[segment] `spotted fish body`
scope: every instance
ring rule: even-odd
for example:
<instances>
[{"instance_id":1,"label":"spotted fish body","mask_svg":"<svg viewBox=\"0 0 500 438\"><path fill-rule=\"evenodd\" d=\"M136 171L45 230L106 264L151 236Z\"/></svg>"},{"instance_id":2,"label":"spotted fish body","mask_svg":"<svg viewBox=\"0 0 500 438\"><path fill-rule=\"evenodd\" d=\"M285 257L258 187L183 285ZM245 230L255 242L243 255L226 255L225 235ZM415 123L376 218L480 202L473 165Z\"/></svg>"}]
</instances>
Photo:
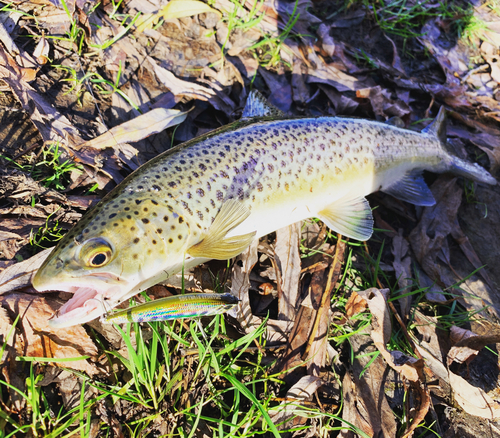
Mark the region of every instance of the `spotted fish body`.
<instances>
[{"instance_id":1,"label":"spotted fish body","mask_svg":"<svg viewBox=\"0 0 500 438\"><path fill-rule=\"evenodd\" d=\"M372 121L333 117L287 119L274 115L267 106L259 107L259 96L254 96L242 119L166 152L142 166L111 192L68 233L37 273L33 283L37 290L64 290L76 294L50 323L54 326L67 326L89 321L128 298L175 273L213 258L227 259L243 251L252 240L303 219L318 217L334 230L348 237L365 240L371 236L373 223L366 195L381 190L418 205L433 205L435 201L421 176L422 169L437 172L451 171L484 183L497 183L483 168L451 156L443 147L443 113L423 134Z\"/></svg>"}]
</instances>

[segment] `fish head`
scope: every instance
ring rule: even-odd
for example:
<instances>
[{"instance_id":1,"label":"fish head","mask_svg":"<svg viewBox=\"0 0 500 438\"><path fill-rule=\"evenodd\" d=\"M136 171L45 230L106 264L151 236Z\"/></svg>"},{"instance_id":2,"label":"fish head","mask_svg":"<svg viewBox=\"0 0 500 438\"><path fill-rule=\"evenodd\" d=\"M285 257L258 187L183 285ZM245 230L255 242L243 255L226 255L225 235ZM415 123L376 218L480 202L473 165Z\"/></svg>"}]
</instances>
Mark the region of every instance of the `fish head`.
<instances>
[{"instance_id":1,"label":"fish head","mask_svg":"<svg viewBox=\"0 0 500 438\"><path fill-rule=\"evenodd\" d=\"M191 230L189 224L174 208L151 197L123 195L110 199L106 197L65 236L39 269L33 279L33 285L37 291L64 291L74 294L72 298L60 308L55 318L48 321L51 326L60 328L87 322L100 316L135 294L181 270L186 258L186 249L191 237Z\"/></svg>"}]
</instances>

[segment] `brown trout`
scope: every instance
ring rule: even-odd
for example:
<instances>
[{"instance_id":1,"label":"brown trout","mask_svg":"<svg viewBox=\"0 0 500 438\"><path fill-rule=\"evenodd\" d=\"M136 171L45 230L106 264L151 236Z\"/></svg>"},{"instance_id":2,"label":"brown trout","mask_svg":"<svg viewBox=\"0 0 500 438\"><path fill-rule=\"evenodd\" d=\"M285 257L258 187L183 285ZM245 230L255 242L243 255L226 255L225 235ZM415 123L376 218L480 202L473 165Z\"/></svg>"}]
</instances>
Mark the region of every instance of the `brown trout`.
<instances>
[{"instance_id":1,"label":"brown trout","mask_svg":"<svg viewBox=\"0 0 500 438\"><path fill-rule=\"evenodd\" d=\"M466 162L448 153L443 145L446 141L444 109L440 111L435 121L420 133L373 121L338 117L286 118L268 105L257 93L251 93L241 119L165 152L139 168L108 194L61 240L34 277L33 284L38 291L65 291L75 294L49 323L57 328L89 322L127 299L178 272L211 259L229 259L244 251L254 239L301 220L317 216L334 231L358 240L369 240L373 229L371 210L365 196L379 190L416 205L429 206L436 202L422 177L422 171L451 172L482 183L495 184L496 180L479 165Z\"/></svg>"}]
</instances>

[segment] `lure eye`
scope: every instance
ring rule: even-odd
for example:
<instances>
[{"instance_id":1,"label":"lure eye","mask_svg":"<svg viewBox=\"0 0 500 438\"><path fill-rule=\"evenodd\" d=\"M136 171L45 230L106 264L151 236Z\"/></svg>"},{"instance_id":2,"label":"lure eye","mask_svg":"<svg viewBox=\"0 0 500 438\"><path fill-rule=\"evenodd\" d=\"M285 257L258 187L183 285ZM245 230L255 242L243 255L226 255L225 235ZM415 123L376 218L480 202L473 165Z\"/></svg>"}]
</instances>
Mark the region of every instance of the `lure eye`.
<instances>
[{"instance_id":1,"label":"lure eye","mask_svg":"<svg viewBox=\"0 0 500 438\"><path fill-rule=\"evenodd\" d=\"M112 258L113 253L112 248L109 243L105 240L101 238L94 238L96 239L91 239L84 243L80 251L80 257L87 267L96 268L104 266L110 262Z\"/></svg>"}]
</instances>

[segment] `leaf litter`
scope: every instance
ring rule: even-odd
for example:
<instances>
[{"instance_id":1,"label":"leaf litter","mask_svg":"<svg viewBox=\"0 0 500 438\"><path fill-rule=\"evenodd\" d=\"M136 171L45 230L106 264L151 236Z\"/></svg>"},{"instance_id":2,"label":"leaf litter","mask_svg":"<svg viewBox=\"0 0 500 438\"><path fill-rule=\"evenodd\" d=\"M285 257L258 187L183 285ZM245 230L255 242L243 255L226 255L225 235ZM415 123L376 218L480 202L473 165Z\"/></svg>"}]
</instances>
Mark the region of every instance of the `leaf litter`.
<instances>
[{"instance_id":1,"label":"leaf litter","mask_svg":"<svg viewBox=\"0 0 500 438\"><path fill-rule=\"evenodd\" d=\"M31 277L64 230L69 229L94 202L145 161L173 145L237 119L251 87L261 90L273 104L292 115L351 115L367 118L421 128L442 104L451 112L448 133L461 153L495 170L500 160L498 45L498 13L490 0L475 8L452 7L419 23L419 38L402 38L400 28L380 27L376 2L245 1L173 2L93 3L90 9L79 2L56 2L42 7L39 2L15 2L1 14L0 78L6 85L2 104L6 114L26 114L33 124L35 143L28 145L18 127L6 125L0 149L2 167L0 194L0 263L0 345L4 345L2 373L10 395L1 402L12 415L19 415L28 402L11 388L27 391L30 371L44 377L40 384L55 404L58 396L68 412L81 402L117 436L127 436L119 421L138 421L147 433L169 433L180 427L205 434L217 426L218 406L238 404L239 408L222 427L244 429L244 412L252 412L250 405L240 405L239 395L226 399L229 380L201 372L201 360L178 355L183 348L202 345L194 325L180 324L167 338L179 343L184 329L191 339L164 354L165 365L155 377L158 387L167 381L163 410L152 424L145 425L149 407L122 396L144 377L131 367L133 352L120 341L120 336L92 322L93 332L80 328L51 330L46 322L63 302L65 296L37 294L30 285ZM283 383L265 389L259 386L253 403L269 403L270 419L280 428L298 437L307 425L310 437L340 429L339 436L409 436L430 429L441 437L459 430L478 436L485 427L498 430L498 291L499 191L443 176L430 185L438 204L420 209L374 194L381 202L374 215L380 229L365 249L329 234L323 225L296 224L254 243L228 267L213 262L147 291L150 298L190 290L230 290L242 300L226 319L240 356L252 364L259 358ZM64 180L63 193L46 186L45 175L34 172L36 162L52 144L58 144L59 163L75 163ZM106 388L116 395L105 405L92 401ZM205 396L215 390L224 404L204 404ZM470 33L463 16L486 23ZM247 400L253 400L244 376L242 386L236 385ZM209 345L202 355L217 357L218 349ZM151 343L159 331L144 330L144 336ZM94 437L105 430L92 420ZM87 380L89 376L108 383L109 387ZM34 358L35 362L15 362L19 357ZM455 21L464 27L461 41ZM143 336L137 326L132 336ZM115 386L121 377L126 386ZM75 361L54 361L82 357Z\"/></svg>"}]
</instances>

